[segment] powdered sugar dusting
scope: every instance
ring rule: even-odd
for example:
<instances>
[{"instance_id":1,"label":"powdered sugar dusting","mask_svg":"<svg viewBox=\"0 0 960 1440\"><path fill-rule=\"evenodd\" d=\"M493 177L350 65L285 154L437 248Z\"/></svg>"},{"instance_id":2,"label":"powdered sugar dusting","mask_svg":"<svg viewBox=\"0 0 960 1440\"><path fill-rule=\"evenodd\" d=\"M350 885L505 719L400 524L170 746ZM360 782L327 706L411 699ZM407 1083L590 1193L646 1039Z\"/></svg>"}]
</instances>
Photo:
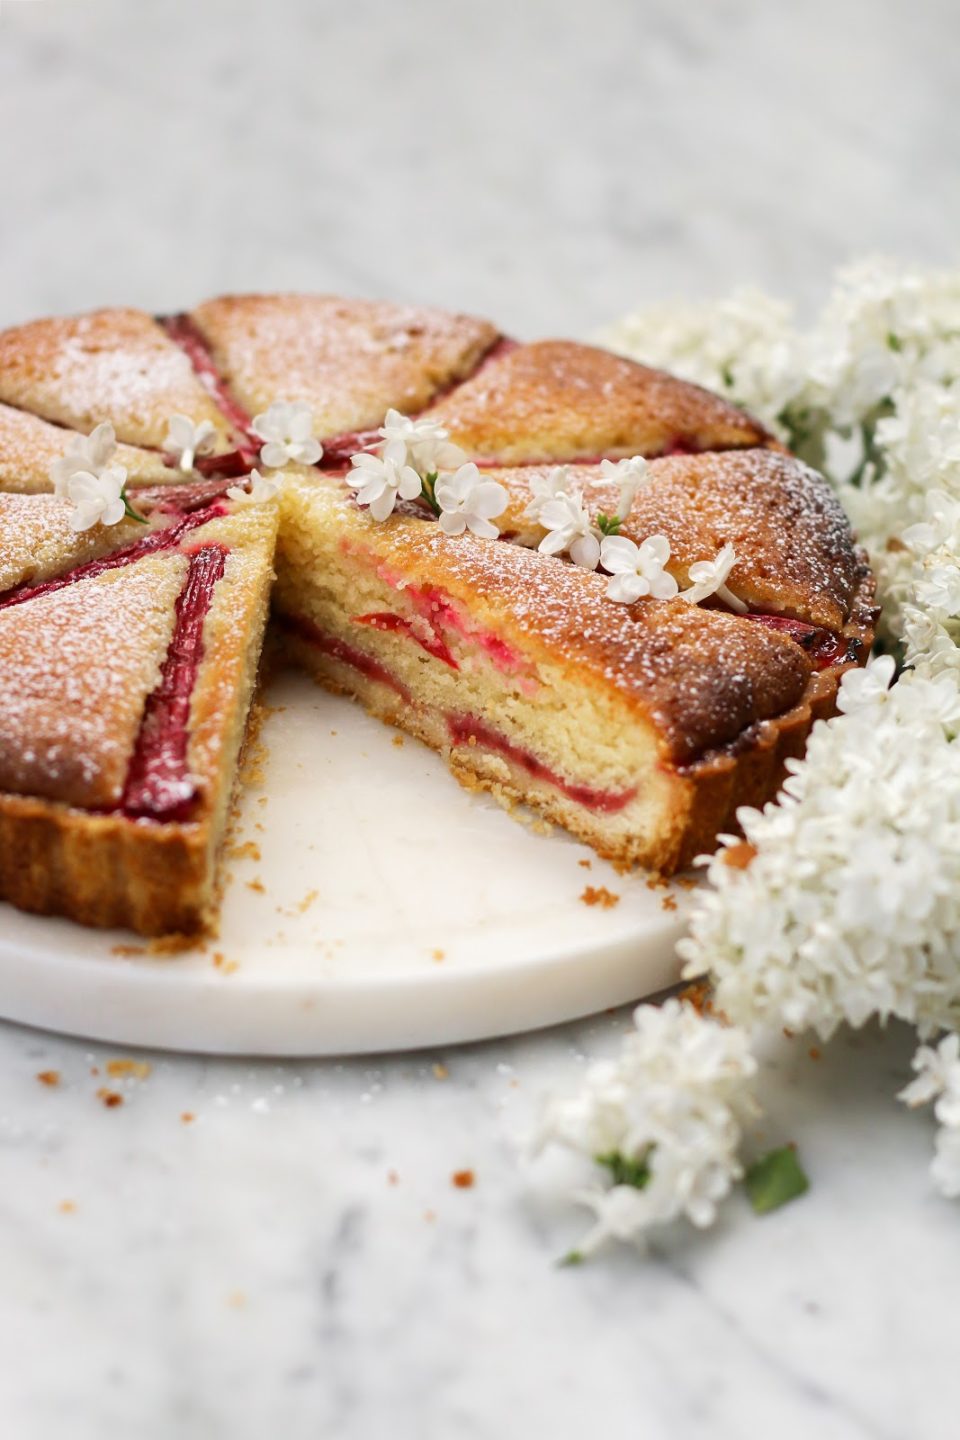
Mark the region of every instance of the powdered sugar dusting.
<instances>
[{"instance_id":1,"label":"powdered sugar dusting","mask_svg":"<svg viewBox=\"0 0 960 1440\"><path fill-rule=\"evenodd\" d=\"M196 422L207 420L216 428L219 449L232 449L233 439L228 425L194 372L187 357L150 315L132 309L104 309L84 316L38 321L0 333L0 400L55 422L87 432L104 419L112 420L119 440L135 445L162 448L171 414L184 413Z\"/></svg>"},{"instance_id":2,"label":"powdered sugar dusting","mask_svg":"<svg viewBox=\"0 0 960 1440\"><path fill-rule=\"evenodd\" d=\"M513 348L483 368L477 376L461 385L427 412L450 429L451 438L475 457L509 464L638 454L659 455L678 447L697 450L763 445L768 437L752 419L722 399L683 381L598 349L568 341L542 341Z\"/></svg>"},{"instance_id":3,"label":"powdered sugar dusting","mask_svg":"<svg viewBox=\"0 0 960 1440\"><path fill-rule=\"evenodd\" d=\"M119 800L146 698L157 684L172 632L175 603L188 568L185 556L168 552L123 570L117 570L0 613L0 672L16 676L16 684L0 687L0 789L53 798L86 807L113 805Z\"/></svg>"},{"instance_id":4,"label":"powdered sugar dusting","mask_svg":"<svg viewBox=\"0 0 960 1440\"><path fill-rule=\"evenodd\" d=\"M855 545L846 515L824 478L800 461L775 451L755 449L664 458L650 462L647 483L640 488L619 533L639 543L653 534L664 534L672 547L668 570L685 586L690 564L712 559L725 544L733 544L738 560L728 583L735 594L753 608L797 618L819 626L839 630L850 616L866 566ZM524 543L536 544L545 531L523 518L532 478L550 473L547 466L487 471L510 491L511 505L500 520L501 528L523 537ZM618 489L614 482L602 482L598 466L572 466L570 482L580 489L592 519L601 511L610 516L616 509Z\"/></svg>"},{"instance_id":5,"label":"powdered sugar dusting","mask_svg":"<svg viewBox=\"0 0 960 1440\"><path fill-rule=\"evenodd\" d=\"M350 301L328 296L256 295L221 298L199 306L190 316L210 346L215 363L230 391L251 414L280 399L309 404L319 436L379 426L388 407L408 413L422 409L449 382L470 372L484 352L496 342L498 332L487 322L438 310L368 301Z\"/></svg>"}]
</instances>

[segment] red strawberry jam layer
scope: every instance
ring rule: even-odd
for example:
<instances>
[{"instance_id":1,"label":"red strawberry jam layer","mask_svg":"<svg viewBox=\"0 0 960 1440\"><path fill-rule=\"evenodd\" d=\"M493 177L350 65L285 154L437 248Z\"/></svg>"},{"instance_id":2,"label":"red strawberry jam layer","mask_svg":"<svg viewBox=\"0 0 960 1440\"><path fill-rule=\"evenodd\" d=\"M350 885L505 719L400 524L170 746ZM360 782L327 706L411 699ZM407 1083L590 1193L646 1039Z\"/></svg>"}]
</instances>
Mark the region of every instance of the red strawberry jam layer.
<instances>
[{"instance_id":1,"label":"red strawberry jam layer","mask_svg":"<svg viewBox=\"0 0 960 1440\"><path fill-rule=\"evenodd\" d=\"M206 545L191 554L186 580L177 600L174 629L157 688L149 695L125 785L120 811L129 817L171 822L187 820L197 797L197 787L187 768L188 728L190 705L203 653L203 630L215 587L224 574L227 551L221 545Z\"/></svg>"},{"instance_id":2,"label":"red strawberry jam layer","mask_svg":"<svg viewBox=\"0 0 960 1440\"><path fill-rule=\"evenodd\" d=\"M449 712L445 718L453 746L477 746L501 755L536 779L550 785L581 806L599 813L614 814L624 809L637 795L637 787L615 792L569 782L552 770L531 752L509 740L499 732L474 716Z\"/></svg>"},{"instance_id":3,"label":"red strawberry jam layer","mask_svg":"<svg viewBox=\"0 0 960 1440\"><path fill-rule=\"evenodd\" d=\"M838 664L856 661L861 642L837 634L827 629L789 618L759 613L749 613L743 617L769 628L787 634L808 653L819 670Z\"/></svg>"},{"instance_id":4,"label":"red strawberry jam layer","mask_svg":"<svg viewBox=\"0 0 960 1440\"><path fill-rule=\"evenodd\" d=\"M151 531L132 544L80 566L52 579L33 585L26 583L14 587L0 596L0 609L10 607L59 590L84 579L93 578L110 570L124 567L152 555L177 547L187 533L226 513L226 505L216 503L182 515L165 528Z\"/></svg>"},{"instance_id":5,"label":"red strawberry jam layer","mask_svg":"<svg viewBox=\"0 0 960 1440\"><path fill-rule=\"evenodd\" d=\"M391 688L407 702L412 702L412 697L406 686L385 667L374 658L339 638L322 630L306 617L278 613L274 618L281 628L305 641L325 655L351 667L367 678Z\"/></svg>"},{"instance_id":6,"label":"red strawberry jam layer","mask_svg":"<svg viewBox=\"0 0 960 1440\"><path fill-rule=\"evenodd\" d=\"M173 341L185 352L199 378L211 395L224 417L244 436L250 436L252 420L247 411L236 401L215 364L203 335L188 315L178 314L160 318L159 322ZM211 457L205 462L201 461L196 468L201 469L201 473L209 473L209 469L203 470L202 465L212 466L221 464L239 456L250 457L251 463L256 457L256 447L243 447L227 456Z\"/></svg>"}]
</instances>

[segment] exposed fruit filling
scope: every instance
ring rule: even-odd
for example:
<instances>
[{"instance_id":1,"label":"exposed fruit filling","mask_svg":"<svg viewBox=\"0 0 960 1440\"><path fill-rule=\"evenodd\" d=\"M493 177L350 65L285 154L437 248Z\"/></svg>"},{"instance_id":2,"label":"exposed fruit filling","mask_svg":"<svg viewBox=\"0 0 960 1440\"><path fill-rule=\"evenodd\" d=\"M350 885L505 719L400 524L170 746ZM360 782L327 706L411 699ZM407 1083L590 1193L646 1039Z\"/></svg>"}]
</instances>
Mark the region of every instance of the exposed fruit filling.
<instances>
[{"instance_id":1,"label":"exposed fruit filling","mask_svg":"<svg viewBox=\"0 0 960 1440\"><path fill-rule=\"evenodd\" d=\"M178 314L158 320L169 336L184 351L201 381L210 393L224 417L244 436L251 436L252 417L234 398L214 362L204 337L188 315ZM219 470L230 462L243 467L235 473L242 473L256 461L257 446L252 442L250 448L243 446L225 456L214 456L198 461L196 468L203 473L208 473L213 469Z\"/></svg>"},{"instance_id":2,"label":"exposed fruit filling","mask_svg":"<svg viewBox=\"0 0 960 1440\"><path fill-rule=\"evenodd\" d=\"M748 613L744 618L788 635L805 650L818 668L823 669L849 661L856 661L859 657L860 642L835 633L828 629L790 618L760 613Z\"/></svg>"},{"instance_id":3,"label":"exposed fruit filling","mask_svg":"<svg viewBox=\"0 0 960 1440\"><path fill-rule=\"evenodd\" d=\"M161 673L160 683L148 698L119 809L131 818L148 818L160 821L183 821L188 819L198 791L187 767L188 727L191 701L203 652L203 629L216 585L224 574L227 551L221 545L206 545L191 554L186 580L176 603L176 615L173 633Z\"/></svg>"},{"instance_id":4,"label":"exposed fruit filling","mask_svg":"<svg viewBox=\"0 0 960 1440\"><path fill-rule=\"evenodd\" d=\"M324 654L351 667L367 678L387 686L408 702L413 701L410 692L389 670L375 659L345 641L322 630L305 617L280 614L275 617L280 627L306 641Z\"/></svg>"}]
</instances>

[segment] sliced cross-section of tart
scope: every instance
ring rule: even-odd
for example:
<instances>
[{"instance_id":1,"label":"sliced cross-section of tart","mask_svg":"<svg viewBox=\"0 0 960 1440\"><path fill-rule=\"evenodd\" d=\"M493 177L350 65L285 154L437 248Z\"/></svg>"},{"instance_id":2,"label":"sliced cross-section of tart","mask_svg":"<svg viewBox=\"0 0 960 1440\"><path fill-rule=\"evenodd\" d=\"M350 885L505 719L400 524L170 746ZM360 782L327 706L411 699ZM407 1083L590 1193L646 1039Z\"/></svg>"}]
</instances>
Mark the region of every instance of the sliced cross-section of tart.
<instances>
[{"instance_id":1,"label":"sliced cross-section of tart","mask_svg":"<svg viewBox=\"0 0 960 1440\"><path fill-rule=\"evenodd\" d=\"M677 451L722 450L776 444L756 421L721 398L687 382L603 350L566 340L548 340L511 347L492 357L477 375L452 390L427 411L473 459L510 464L659 455Z\"/></svg>"},{"instance_id":2,"label":"sliced cross-section of tart","mask_svg":"<svg viewBox=\"0 0 960 1440\"><path fill-rule=\"evenodd\" d=\"M342 437L327 449L346 455L359 448L355 433L380 426L388 409L395 408L409 414L422 410L441 391L472 373L499 339L496 328L484 320L434 309L336 297L287 294L230 296L206 302L174 323L176 333L189 340L190 330L207 347L212 365L230 396L251 416L279 399L309 404L319 438Z\"/></svg>"},{"instance_id":3,"label":"sliced cross-section of tart","mask_svg":"<svg viewBox=\"0 0 960 1440\"><path fill-rule=\"evenodd\" d=\"M239 442L237 433L182 349L154 318L134 309L104 309L76 317L43 319L0 332L0 402L86 434L102 421L111 420L121 443L161 450L173 415L181 412L197 423L207 421L213 428L213 448L217 454L233 451Z\"/></svg>"},{"instance_id":4,"label":"sliced cross-section of tart","mask_svg":"<svg viewBox=\"0 0 960 1440\"><path fill-rule=\"evenodd\" d=\"M292 477L285 487L274 606L291 654L326 684L358 696L372 712L413 733L445 754L457 778L531 804L618 863L642 863L668 873L711 844L738 805L766 797L786 755L798 752L814 714L829 705L831 690L793 639L740 617L678 601L615 605L605 597L605 578L500 540L445 536L436 523L407 514L378 525L329 478Z\"/></svg>"},{"instance_id":5,"label":"sliced cross-section of tart","mask_svg":"<svg viewBox=\"0 0 960 1440\"><path fill-rule=\"evenodd\" d=\"M132 522L73 536L65 520L68 507L50 496L5 496L0 508L0 896L30 911L62 914L90 925L128 926L145 934L198 930L214 912L216 865L257 669L271 581L277 518L274 505L237 510L220 500L184 514L166 513L161 527L134 535Z\"/></svg>"}]
</instances>

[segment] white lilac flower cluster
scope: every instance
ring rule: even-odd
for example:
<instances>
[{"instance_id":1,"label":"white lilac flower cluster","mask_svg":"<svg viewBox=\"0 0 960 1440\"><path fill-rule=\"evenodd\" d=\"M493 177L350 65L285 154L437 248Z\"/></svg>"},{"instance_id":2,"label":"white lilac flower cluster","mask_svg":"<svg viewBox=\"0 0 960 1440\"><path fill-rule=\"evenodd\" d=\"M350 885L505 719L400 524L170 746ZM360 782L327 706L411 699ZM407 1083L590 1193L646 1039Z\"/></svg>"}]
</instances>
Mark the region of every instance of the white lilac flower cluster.
<instances>
[{"instance_id":1,"label":"white lilac flower cluster","mask_svg":"<svg viewBox=\"0 0 960 1440\"><path fill-rule=\"evenodd\" d=\"M700 1015L691 1005L672 998L660 1006L640 1005L633 1014L634 1025L616 1058L597 1062L588 1069L581 1091L570 1099L554 1100L545 1110L536 1144L558 1143L597 1159L597 1184L577 1192L576 1199L594 1211L595 1223L576 1251L577 1258L587 1256L608 1238L639 1240L650 1227L684 1216L700 1228L714 1223L717 1207L743 1173L738 1155L743 1122L756 1113L749 1085L757 1069L746 1032Z\"/></svg>"},{"instance_id":2,"label":"white lilac flower cluster","mask_svg":"<svg viewBox=\"0 0 960 1440\"><path fill-rule=\"evenodd\" d=\"M886 612L886 639L899 648L906 669L895 685L892 654L843 679L838 718L814 727L803 762L793 762L779 802L739 813L745 839L727 838L707 871L709 883L695 902L689 938L680 946L689 974L710 976L720 1009L747 1032L762 1021L828 1036L840 1025L894 1016L915 1025L924 1040L949 1032L936 1048L924 1044L914 1061L919 1076L901 1095L912 1106L933 1099L939 1128L932 1178L945 1195L960 1192L960 961L960 271L918 274L872 260L841 273L833 296L811 333L795 334L783 306L742 292L720 305L628 317L606 336L616 347L717 388L759 415L830 476L871 556Z\"/></svg>"},{"instance_id":3,"label":"white lilac flower cluster","mask_svg":"<svg viewBox=\"0 0 960 1440\"><path fill-rule=\"evenodd\" d=\"M425 418L413 419L390 409L379 432L382 442L373 450L351 456L352 471L345 481L355 491L358 504L368 507L372 518L382 522L392 514L398 499L423 501L437 517L443 532L453 537L468 531L484 538L495 539L500 533L493 520L504 512L509 500L504 486L483 477L476 464L467 461L467 455L449 440L448 432L438 423Z\"/></svg>"},{"instance_id":4,"label":"white lilac flower cluster","mask_svg":"<svg viewBox=\"0 0 960 1440\"><path fill-rule=\"evenodd\" d=\"M73 436L63 455L51 463L50 476L55 494L70 504L69 525L76 532L86 531L99 523L108 526L116 524L126 516L142 519L130 505L126 497L127 469L113 461L118 447L114 427L108 422L97 425L89 436Z\"/></svg>"},{"instance_id":5,"label":"white lilac flower cluster","mask_svg":"<svg viewBox=\"0 0 960 1440\"><path fill-rule=\"evenodd\" d=\"M662 535L651 535L638 544L618 531L628 518L639 488L650 480L646 459L636 456L616 462L602 461L597 487L616 482L619 492L617 505L612 517L600 512L594 521L586 507L582 490L572 484L569 467L560 464L544 474L537 474L528 481L531 497L523 516L546 530L538 546L540 552L554 557L566 553L576 566L591 571L602 569L609 575L607 598L629 605L642 598L668 599L678 596L694 604L715 594L736 612L745 612L747 607L725 584L737 560L733 545L724 545L714 559L695 562L689 569L690 586L681 593L677 580L666 568L672 554L668 539Z\"/></svg>"}]
</instances>

